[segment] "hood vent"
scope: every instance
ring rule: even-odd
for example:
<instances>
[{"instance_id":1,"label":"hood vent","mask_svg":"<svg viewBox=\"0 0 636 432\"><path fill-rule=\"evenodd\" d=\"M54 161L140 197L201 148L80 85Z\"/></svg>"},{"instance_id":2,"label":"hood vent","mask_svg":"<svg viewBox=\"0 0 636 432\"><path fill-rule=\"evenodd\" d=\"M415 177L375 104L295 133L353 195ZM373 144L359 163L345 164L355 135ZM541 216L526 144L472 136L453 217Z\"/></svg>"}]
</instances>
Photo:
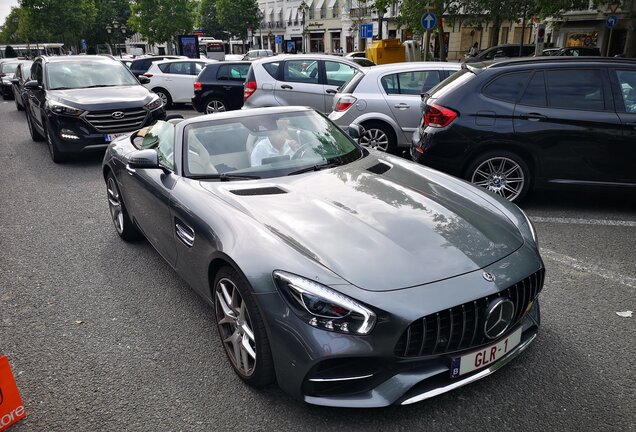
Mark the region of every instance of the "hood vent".
<instances>
[{"instance_id":1,"label":"hood vent","mask_svg":"<svg viewBox=\"0 0 636 432\"><path fill-rule=\"evenodd\" d=\"M383 174L392 168L392 166L388 164L382 162L378 162L378 163L368 168L367 167L367 171L380 175Z\"/></svg>"},{"instance_id":2,"label":"hood vent","mask_svg":"<svg viewBox=\"0 0 636 432\"><path fill-rule=\"evenodd\" d=\"M231 190L230 192L236 195L243 196L271 195L280 194L284 194L288 192L278 187L263 187L261 188L257 188L241 189Z\"/></svg>"}]
</instances>

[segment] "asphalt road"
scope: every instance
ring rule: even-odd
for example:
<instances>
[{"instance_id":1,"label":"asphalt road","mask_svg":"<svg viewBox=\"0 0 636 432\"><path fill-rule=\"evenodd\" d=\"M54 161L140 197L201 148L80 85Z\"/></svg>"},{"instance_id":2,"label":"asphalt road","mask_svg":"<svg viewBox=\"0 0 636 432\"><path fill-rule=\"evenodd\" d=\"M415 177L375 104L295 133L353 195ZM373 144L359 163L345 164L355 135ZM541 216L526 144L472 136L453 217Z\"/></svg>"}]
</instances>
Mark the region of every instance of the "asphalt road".
<instances>
[{"instance_id":1,"label":"asphalt road","mask_svg":"<svg viewBox=\"0 0 636 432\"><path fill-rule=\"evenodd\" d=\"M261 392L248 388L232 373L218 338L211 311L146 242L127 244L118 239L109 217L104 183L100 174L101 154L62 165L52 164L45 145L30 140L23 112L17 112L13 103L0 103L0 353L9 356L28 415L13 431L141 430L145 431L358 430L435 430L464 431L519 430L636 431L636 317L624 318L615 312L636 311L636 194L592 192L538 192L524 206L536 224L547 272L546 286L541 296L542 329L536 342L515 361L488 378L445 395L410 406L370 410L333 409L308 405L289 397L274 386Z\"/></svg>"}]
</instances>

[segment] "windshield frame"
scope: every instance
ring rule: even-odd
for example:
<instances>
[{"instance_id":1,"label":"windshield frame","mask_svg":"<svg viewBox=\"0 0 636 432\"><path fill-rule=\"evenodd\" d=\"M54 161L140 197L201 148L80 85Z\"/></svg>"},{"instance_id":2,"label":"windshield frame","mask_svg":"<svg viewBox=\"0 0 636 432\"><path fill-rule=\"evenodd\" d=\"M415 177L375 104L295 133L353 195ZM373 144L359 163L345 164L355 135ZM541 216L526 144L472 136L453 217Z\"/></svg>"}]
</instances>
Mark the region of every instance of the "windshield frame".
<instances>
[{"instance_id":1,"label":"windshield frame","mask_svg":"<svg viewBox=\"0 0 636 432\"><path fill-rule=\"evenodd\" d=\"M118 61L108 61L88 59L83 58L76 61L69 61L51 62L46 65L46 76L47 90L51 90L82 89L98 87L111 87L130 86L141 85L130 69ZM73 76L81 76L77 71L82 67L87 65L91 68L99 67L102 71L107 66L114 73L113 68L123 68L119 76L124 80L129 79L130 82L126 82L109 84L84 83L80 86L52 86L51 72L56 72L56 69L60 69L65 66L70 67Z\"/></svg>"}]
</instances>

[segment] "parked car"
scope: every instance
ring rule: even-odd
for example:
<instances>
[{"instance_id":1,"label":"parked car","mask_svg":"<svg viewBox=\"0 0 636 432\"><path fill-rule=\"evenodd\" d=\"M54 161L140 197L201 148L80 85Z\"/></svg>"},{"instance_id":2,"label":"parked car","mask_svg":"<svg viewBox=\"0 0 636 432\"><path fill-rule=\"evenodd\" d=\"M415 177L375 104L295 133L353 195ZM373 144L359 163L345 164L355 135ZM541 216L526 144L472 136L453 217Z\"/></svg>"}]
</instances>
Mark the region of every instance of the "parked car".
<instances>
[{"instance_id":1,"label":"parked car","mask_svg":"<svg viewBox=\"0 0 636 432\"><path fill-rule=\"evenodd\" d=\"M132 63L128 66L129 68L135 76L140 76L147 72L153 62L159 61L167 59L173 59L186 58L184 57L169 55L152 55L148 56L140 57L132 61Z\"/></svg>"},{"instance_id":2,"label":"parked car","mask_svg":"<svg viewBox=\"0 0 636 432\"><path fill-rule=\"evenodd\" d=\"M208 64L199 74L194 83L194 96L192 99L192 105L198 112L202 112L208 114L239 109L243 106L243 84L247 76L251 63L249 62L227 62L223 62Z\"/></svg>"},{"instance_id":3,"label":"parked car","mask_svg":"<svg viewBox=\"0 0 636 432\"><path fill-rule=\"evenodd\" d=\"M109 209L117 234L126 241L144 235L165 260L213 309L220 342L234 371L247 384L258 387L276 382L284 391L311 404L345 407L376 407L417 402L481 379L507 364L535 340L540 324L538 296L543 287L544 269L532 224L518 207L466 183L398 157L360 147L337 126L312 109L300 107L279 107L227 112L184 120L179 123L159 122L147 130L112 142L102 164ZM268 149L275 155L253 163L255 149ZM293 150L286 140L292 127L296 130L300 146ZM350 133L356 137L360 129L352 126Z\"/></svg>"},{"instance_id":4,"label":"parked car","mask_svg":"<svg viewBox=\"0 0 636 432\"><path fill-rule=\"evenodd\" d=\"M272 106L287 106L294 105L309 106L324 113L329 113L332 107L333 97L339 88L362 68L352 61L335 56L325 55L280 55L263 59L257 60L252 63L244 86L244 102L243 109Z\"/></svg>"},{"instance_id":5,"label":"parked car","mask_svg":"<svg viewBox=\"0 0 636 432\"><path fill-rule=\"evenodd\" d=\"M11 81L13 94L17 110L22 111L25 109L26 104L24 84L31 79L31 67L33 63L32 61L24 61L19 64L17 68Z\"/></svg>"},{"instance_id":6,"label":"parked car","mask_svg":"<svg viewBox=\"0 0 636 432\"><path fill-rule=\"evenodd\" d=\"M27 106L27 123L33 141L46 140L52 160L57 163L64 161L70 154L103 149L118 136L165 118L166 114L161 99L142 86L137 78L121 62L105 56L67 56L49 57L43 56L36 59L31 68L32 80L25 83ZM141 77L141 83L148 79Z\"/></svg>"},{"instance_id":7,"label":"parked car","mask_svg":"<svg viewBox=\"0 0 636 432\"><path fill-rule=\"evenodd\" d=\"M19 64L26 60L14 60L0 63L0 93L5 100L9 100L13 99L13 93L11 80L13 79L16 70Z\"/></svg>"},{"instance_id":8,"label":"parked car","mask_svg":"<svg viewBox=\"0 0 636 432\"><path fill-rule=\"evenodd\" d=\"M596 47L566 47L561 49L556 53L552 55L559 56L601 56L600 48Z\"/></svg>"},{"instance_id":9,"label":"parked car","mask_svg":"<svg viewBox=\"0 0 636 432\"><path fill-rule=\"evenodd\" d=\"M146 83L145 87L152 90L162 99L163 103L166 107L170 107L174 103L190 103L194 95L193 85L199 74L206 65L217 61L208 59L196 59L180 58L153 62L144 76L149 78L150 82Z\"/></svg>"},{"instance_id":10,"label":"parked car","mask_svg":"<svg viewBox=\"0 0 636 432\"><path fill-rule=\"evenodd\" d=\"M524 45L520 48L520 44L510 45L499 45L491 47L480 52L476 55L465 59L464 62L469 63L480 62L492 60L520 57L532 56L535 52L535 45Z\"/></svg>"},{"instance_id":11,"label":"parked car","mask_svg":"<svg viewBox=\"0 0 636 432\"><path fill-rule=\"evenodd\" d=\"M422 125L414 135L410 154L414 160L463 178L515 202L521 200L533 186L560 185L606 186L636 187L636 89L636 61L628 59L600 58L546 57L500 62L481 68L468 66L436 87L425 100Z\"/></svg>"},{"instance_id":12,"label":"parked car","mask_svg":"<svg viewBox=\"0 0 636 432\"><path fill-rule=\"evenodd\" d=\"M451 74L460 69L460 63L436 62L406 62L380 65L370 69L362 70L351 79L335 96L329 118L342 128L354 123L363 126L365 131L361 139L361 143L383 151L397 153L399 147L409 147L413 133L421 123L420 95L429 90Z\"/></svg>"},{"instance_id":13,"label":"parked car","mask_svg":"<svg viewBox=\"0 0 636 432\"><path fill-rule=\"evenodd\" d=\"M270 57L274 55L273 51L268 49L259 49L255 50L250 50L243 56L242 60L251 61L262 58Z\"/></svg>"}]
</instances>

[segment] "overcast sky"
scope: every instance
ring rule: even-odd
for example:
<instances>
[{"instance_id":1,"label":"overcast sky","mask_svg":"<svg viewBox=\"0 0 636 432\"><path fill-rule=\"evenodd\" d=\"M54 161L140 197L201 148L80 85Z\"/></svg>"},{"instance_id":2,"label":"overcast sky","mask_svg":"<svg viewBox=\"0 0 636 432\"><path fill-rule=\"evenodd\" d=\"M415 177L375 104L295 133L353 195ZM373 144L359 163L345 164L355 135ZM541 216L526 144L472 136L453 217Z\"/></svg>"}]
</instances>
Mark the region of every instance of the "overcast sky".
<instances>
[{"instance_id":1,"label":"overcast sky","mask_svg":"<svg viewBox=\"0 0 636 432\"><path fill-rule=\"evenodd\" d=\"M6 18L9 14L12 6L17 6L18 2L18 0L0 0L0 25L4 24Z\"/></svg>"}]
</instances>

